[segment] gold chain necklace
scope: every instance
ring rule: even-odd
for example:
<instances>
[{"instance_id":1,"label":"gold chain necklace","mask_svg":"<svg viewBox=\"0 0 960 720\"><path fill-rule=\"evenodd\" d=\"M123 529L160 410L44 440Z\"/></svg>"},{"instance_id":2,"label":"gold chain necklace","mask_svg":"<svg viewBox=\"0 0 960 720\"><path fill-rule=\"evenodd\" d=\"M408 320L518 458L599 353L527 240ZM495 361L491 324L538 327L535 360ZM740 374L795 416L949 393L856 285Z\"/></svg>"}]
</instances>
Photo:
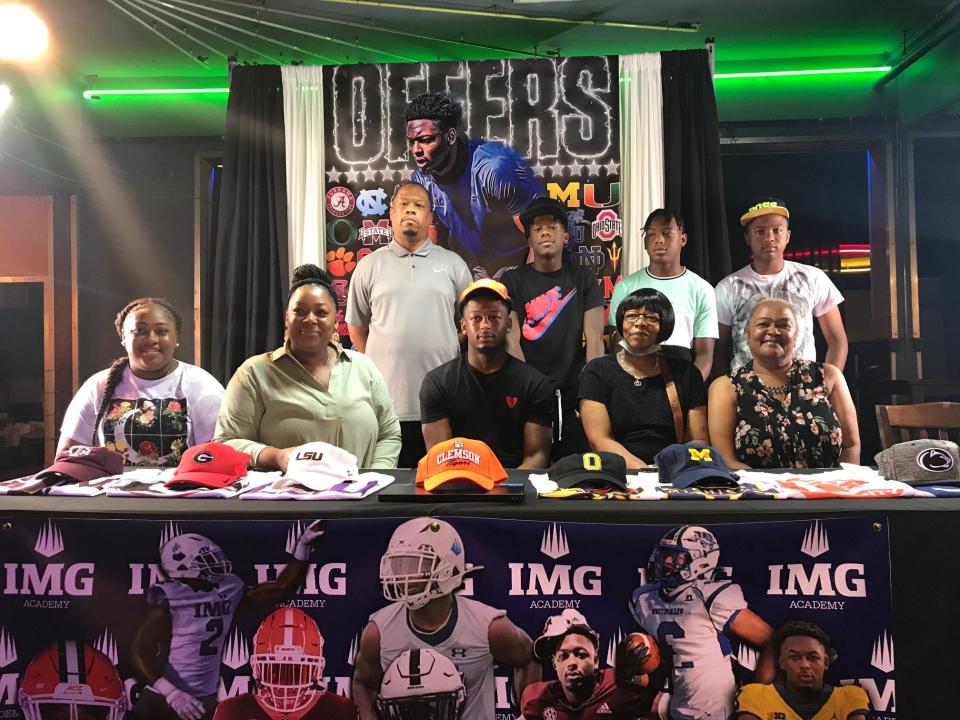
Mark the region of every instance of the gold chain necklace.
<instances>
[{"instance_id":1,"label":"gold chain necklace","mask_svg":"<svg viewBox=\"0 0 960 720\"><path fill-rule=\"evenodd\" d=\"M617 359L622 369L634 378L634 386L638 387L642 387L642 381L660 374L660 358L658 354L653 371L644 375L639 375L632 370L625 360L625 351L622 350L617 353Z\"/></svg>"}]
</instances>

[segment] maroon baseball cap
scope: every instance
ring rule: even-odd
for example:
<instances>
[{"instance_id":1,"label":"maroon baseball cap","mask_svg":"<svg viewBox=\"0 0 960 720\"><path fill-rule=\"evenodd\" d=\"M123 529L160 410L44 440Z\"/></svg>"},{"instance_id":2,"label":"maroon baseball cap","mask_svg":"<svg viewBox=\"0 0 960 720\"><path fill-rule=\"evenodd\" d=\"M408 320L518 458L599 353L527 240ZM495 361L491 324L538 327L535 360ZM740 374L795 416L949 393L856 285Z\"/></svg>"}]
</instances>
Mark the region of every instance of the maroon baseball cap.
<instances>
[{"instance_id":1,"label":"maroon baseball cap","mask_svg":"<svg viewBox=\"0 0 960 720\"><path fill-rule=\"evenodd\" d=\"M36 475L34 479L43 480L50 484L67 479L82 483L89 482L96 479L123 473L124 455L105 447L96 447L76 445L61 450L53 464Z\"/></svg>"},{"instance_id":2,"label":"maroon baseball cap","mask_svg":"<svg viewBox=\"0 0 960 720\"><path fill-rule=\"evenodd\" d=\"M228 487L247 474L247 464L250 460L250 456L238 451L227 445L215 442L209 442L190 448L183 454L173 477L165 483L165 487L205 487L215 489Z\"/></svg>"}]
</instances>

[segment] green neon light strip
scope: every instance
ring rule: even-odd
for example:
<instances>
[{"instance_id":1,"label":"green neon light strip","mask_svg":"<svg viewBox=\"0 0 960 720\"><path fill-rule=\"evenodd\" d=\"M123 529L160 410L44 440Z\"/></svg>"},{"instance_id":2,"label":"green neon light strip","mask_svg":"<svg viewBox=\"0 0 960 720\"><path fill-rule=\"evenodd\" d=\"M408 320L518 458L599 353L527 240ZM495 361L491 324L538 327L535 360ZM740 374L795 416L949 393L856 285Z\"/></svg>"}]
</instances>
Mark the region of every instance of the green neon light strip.
<instances>
[{"instance_id":1,"label":"green neon light strip","mask_svg":"<svg viewBox=\"0 0 960 720\"><path fill-rule=\"evenodd\" d=\"M856 74L873 73L885 73L891 70L891 66L879 66L875 67L843 68L834 68L756 72L718 73L713 77L718 80L725 79L811 76L822 75ZM202 94L229 94L229 87L218 87L214 88L170 88L89 90L83 91L83 98L92 99L109 96L185 95Z\"/></svg>"},{"instance_id":2,"label":"green neon light strip","mask_svg":"<svg viewBox=\"0 0 960 720\"><path fill-rule=\"evenodd\" d=\"M874 73L885 73L891 70L891 66L879 66L875 67L841 68L835 68L757 72L723 73L714 74L714 79L758 78L827 75Z\"/></svg>"},{"instance_id":3,"label":"green neon light strip","mask_svg":"<svg viewBox=\"0 0 960 720\"><path fill-rule=\"evenodd\" d=\"M229 87L220 87L216 88L164 88L142 89L88 90L83 92L84 99L94 99L105 96L131 96L154 95L180 95L203 94L229 94Z\"/></svg>"}]
</instances>

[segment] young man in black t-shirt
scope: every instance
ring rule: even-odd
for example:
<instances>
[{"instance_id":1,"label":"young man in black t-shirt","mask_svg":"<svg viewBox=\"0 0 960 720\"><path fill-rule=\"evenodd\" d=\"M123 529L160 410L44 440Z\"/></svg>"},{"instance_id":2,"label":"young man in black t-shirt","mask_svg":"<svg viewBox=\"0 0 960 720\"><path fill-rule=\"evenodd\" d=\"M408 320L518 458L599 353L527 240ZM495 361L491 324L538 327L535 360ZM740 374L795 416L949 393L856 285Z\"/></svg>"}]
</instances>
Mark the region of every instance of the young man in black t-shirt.
<instances>
[{"instance_id":1,"label":"young man in black t-shirt","mask_svg":"<svg viewBox=\"0 0 960 720\"><path fill-rule=\"evenodd\" d=\"M552 431L553 395L551 382L541 373L508 353L506 337L511 325L511 301L505 286L497 281L486 279L473 282L460 298L461 329L467 340L466 354L431 370L424 379L420 392L422 431L427 448L453 437L464 437L481 440L491 447L504 467L545 468L549 466Z\"/></svg>"},{"instance_id":2,"label":"young man in black t-shirt","mask_svg":"<svg viewBox=\"0 0 960 720\"><path fill-rule=\"evenodd\" d=\"M509 352L548 376L557 392L554 424L555 429L553 458L590 451L576 412L579 374L585 363L604 354L603 335L603 295L593 271L564 261L564 249L568 240L566 208L559 201L548 198L536 198L520 216L532 255L532 262L507 271L502 278L514 303L513 320L514 328L508 335Z\"/></svg>"}]
</instances>

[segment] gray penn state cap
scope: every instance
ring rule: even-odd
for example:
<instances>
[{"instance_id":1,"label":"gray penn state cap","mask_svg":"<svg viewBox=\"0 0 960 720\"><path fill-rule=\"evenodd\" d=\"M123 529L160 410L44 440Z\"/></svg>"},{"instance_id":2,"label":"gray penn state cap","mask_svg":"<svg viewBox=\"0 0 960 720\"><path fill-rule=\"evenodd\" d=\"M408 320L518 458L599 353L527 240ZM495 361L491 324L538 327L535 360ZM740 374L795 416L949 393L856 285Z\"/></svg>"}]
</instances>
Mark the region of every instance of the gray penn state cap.
<instances>
[{"instance_id":1,"label":"gray penn state cap","mask_svg":"<svg viewBox=\"0 0 960 720\"><path fill-rule=\"evenodd\" d=\"M902 482L912 485L960 485L960 447L952 441L929 439L920 439L895 444L875 456L879 472L888 479Z\"/></svg>"}]
</instances>

